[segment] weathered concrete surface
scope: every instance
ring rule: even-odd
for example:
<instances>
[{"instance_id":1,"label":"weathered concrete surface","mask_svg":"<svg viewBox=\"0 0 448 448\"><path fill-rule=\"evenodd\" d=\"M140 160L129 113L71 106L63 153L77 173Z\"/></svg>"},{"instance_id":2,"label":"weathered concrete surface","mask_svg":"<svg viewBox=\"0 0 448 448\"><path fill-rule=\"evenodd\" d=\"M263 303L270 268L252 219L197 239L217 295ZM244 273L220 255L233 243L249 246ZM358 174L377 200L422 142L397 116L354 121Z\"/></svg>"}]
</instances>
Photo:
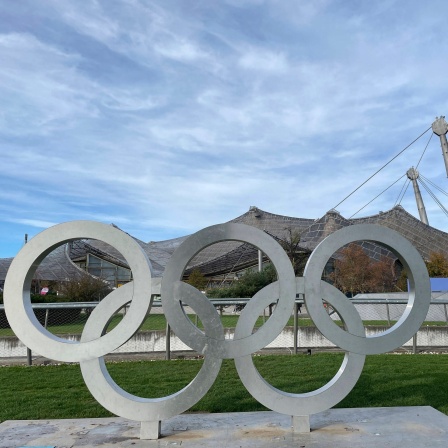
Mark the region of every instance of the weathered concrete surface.
<instances>
[{"instance_id":1,"label":"weathered concrete surface","mask_svg":"<svg viewBox=\"0 0 448 448\"><path fill-rule=\"evenodd\" d=\"M40 446L61 448L66 447L165 447L176 446L184 448L201 447L240 448L249 448L330 447L334 448L352 446L367 448L374 447L427 447L435 448L448 446L448 417L430 407L397 407L389 408L333 409L311 416L311 434L294 434L291 429L291 418L274 412L229 413L217 414L183 414L162 423L162 438L156 441L139 440L139 423L119 418L63 420L5 421L0 426L0 447Z\"/></svg>"}]
</instances>

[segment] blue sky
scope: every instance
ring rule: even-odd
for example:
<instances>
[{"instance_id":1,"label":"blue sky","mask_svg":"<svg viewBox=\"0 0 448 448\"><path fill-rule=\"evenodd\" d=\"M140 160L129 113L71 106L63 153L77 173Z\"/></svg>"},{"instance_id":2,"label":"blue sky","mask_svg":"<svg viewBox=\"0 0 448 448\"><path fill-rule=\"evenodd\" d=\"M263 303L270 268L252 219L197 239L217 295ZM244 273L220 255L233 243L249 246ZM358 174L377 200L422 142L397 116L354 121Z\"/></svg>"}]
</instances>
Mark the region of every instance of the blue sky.
<instances>
[{"instance_id":1,"label":"blue sky","mask_svg":"<svg viewBox=\"0 0 448 448\"><path fill-rule=\"evenodd\" d=\"M447 48L448 1L373 1L321 0L289 2L248 0L210 1L82 0L0 1L0 257L14 256L23 244L24 234L34 235L53 224L82 218L115 224L144 241L171 239L238 216L254 205L274 213L318 219L428 127L438 115L448 115ZM430 136L430 132L337 209L347 218L417 163ZM420 166L420 172L446 191L448 185L438 138L433 136ZM401 181L356 216L365 216L393 207L405 180ZM423 190L430 225L448 232L448 219ZM401 204L411 213L418 216L410 187Z\"/></svg>"}]
</instances>

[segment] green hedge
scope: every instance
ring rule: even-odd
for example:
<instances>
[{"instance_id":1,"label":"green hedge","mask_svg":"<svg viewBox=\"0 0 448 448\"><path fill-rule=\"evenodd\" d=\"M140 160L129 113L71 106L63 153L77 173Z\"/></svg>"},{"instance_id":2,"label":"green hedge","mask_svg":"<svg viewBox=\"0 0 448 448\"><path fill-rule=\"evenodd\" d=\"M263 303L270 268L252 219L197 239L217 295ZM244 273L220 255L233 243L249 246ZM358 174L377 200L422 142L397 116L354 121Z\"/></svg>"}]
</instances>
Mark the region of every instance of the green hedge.
<instances>
[{"instance_id":1,"label":"green hedge","mask_svg":"<svg viewBox=\"0 0 448 448\"><path fill-rule=\"evenodd\" d=\"M251 297L264 287L277 280L277 275L274 266L270 265L260 272L255 272L248 269L241 278L230 286L214 288L207 291L207 297L212 298L246 298Z\"/></svg>"},{"instance_id":2,"label":"green hedge","mask_svg":"<svg viewBox=\"0 0 448 448\"><path fill-rule=\"evenodd\" d=\"M81 311L80 307L75 309L54 309L49 312L47 324L50 325L60 325L74 322L79 318ZM76 302L68 297L60 296L51 293L46 295L36 294L31 294L30 298L32 303L53 303ZM35 314L40 323L44 325L46 314L46 309L35 309ZM4 310L0 310L0 328L10 328ZM0 292L0 304L3 304L3 292Z\"/></svg>"},{"instance_id":3,"label":"green hedge","mask_svg":"<svg viewBox=\"0 0 448 448\"><path fill-rule=\"evenodd\" d=\"M39 295L41 294L31 294L31 302L34 303L48 303L63 302L67 302L70 301L66 298L59 296L55 294ZM3 304L3 292L0 292L0 304Z\"/></svg>"},{"instance_id":4,"label":"green hedge","mask_svg":"<svg viewBox=\"0 0 448 448\"><path fill-rule=\"evenodd\" d=\"M69 297L50 293L45 295L37 294L32 294L30 295L31 301L31 303L49 303L72 302L76 302L79 300L74 300ZM0 292L0 304L3 304L3 292Z\"/></svg>"}]
</instances>

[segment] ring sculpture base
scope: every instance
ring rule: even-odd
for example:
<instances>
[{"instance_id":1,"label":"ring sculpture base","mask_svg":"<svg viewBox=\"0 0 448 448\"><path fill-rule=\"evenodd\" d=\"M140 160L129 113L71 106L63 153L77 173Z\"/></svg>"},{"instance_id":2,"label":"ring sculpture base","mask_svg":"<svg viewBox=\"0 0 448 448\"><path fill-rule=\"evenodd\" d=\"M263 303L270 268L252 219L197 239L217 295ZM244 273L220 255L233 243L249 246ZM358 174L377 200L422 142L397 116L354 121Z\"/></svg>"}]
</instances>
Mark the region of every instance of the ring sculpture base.
<instances>
[{"instance_id":1,"label":"ring sculpture base","mask_svg":"<svg viewBox=\"0 0 448 448\"><path fill-rule=\"evenodd\" d=\"M141 422L140 433L140 439L146 440L150 440L159 439L161 435L161 421L143 421Z\"/></svg>"},{"instance_id":2,"label":"ring sculpture base","mask_svg":"<svg viewBox=\"0 0 448 448\"><path fill-rule=\"evenodd\" d=\"M292 418L291 426L296 433L308 433L310 429L309 416L329 409L341 401L354 387L362 371L366 355L391 351L409 341L421 326L428 312L430 301L430 283L426 267L417 250L402 236L389 228L368 224L348 226L331 234L318 245L309 257L303 277L295 277L291 262L282 247L268 234L254 227L232 223L216 225L203 229L186 239L170 257L161 280L151 278L151 265L146 254L137 242L124 232L114 227L90 221L75 221L54 226L35 236L21 250L11 263L4 285L4 303L6 315L12 329L25 345L43 356L63 362L79 362L84 380L91 393L102 406L118 416L141 422L141 439L156 439L160 437L161 422L185 412L204 396L217 378L223 359L233 358L240 379L252 396L267 408ZM49 332L41 325L34 314L30 299L31 283L40 262L57 247L79 239L97 239L111 245L121 253L131 268L133 281L115 290L100 302L88 318L79 343L72 343ZM185 344L205 357L198 375L185 387L172 395L156 399L134 396L117 385L109 374L103 357L129 340L137 331L151 309L153 295L159 288L164 314L172 330ZM341 248L354 241L375 241L395 254L407 272L410 286L408 305L403 315L392 328L375 336L367 337L360 317L354 306L340 290L322 280L322 274L330 258ZM297 294L303 294L307 311L321 333L346 352L341 368L328 383L315 391L299 394L293 394L278 390L261 377L252 360L252 354L270 344L282 331L292 314ZM218 312L202 292L182 281L185 269L198 253L213 244L229 240L252 244L266 255L276 270L278 280L256 293L241 312L232 341L225 339L223 326ZM276 304L272 315L257 331L252 332L258 316L271 304ZM128 303L129 307L120 323L110 332L106 332L111 317ZM193 325L184 310L184 305L192 308L204 326L204 331ZM327 303L334 308L345 326L341 328L332 320L326 308Z\"/></svg>"},{"instance_id":3,"label":"ring sculpture base","mask_svg":"<svg viewBox=\"0 0 448 448\"><path fill-rule=\"evenodd\" d=\"M142 421L140 428L140 439L145 440L158 440L161 436L161 421ZM291 428L293 432L299 434L308 433L311 431L310 426L310 415L303 415L301 416L291 416Z\"/></svg>"},{"instance_id":4,"label":"ring sculpture base","mask_svg":"<svg viewBox=\"0 0 448 448\"><path fill-rule=\"evenodd\" d=\"M301 416L292 416L291 419L292 419L291 426L293 431L297 433L309 433L310 431L310 416L308 415L303 415Z\"/></svg>"},{"instance_id":5,"label":"ring sculpture base","mask_svg":"<svg viewBox=\"0 0 448 448\"><path fill-rule=\"evenodd\" d=\"M118 417L89 419L6 421L0 424L0 447L37 446L59 447L68 446L75 448L117 446L121 448L158 448L163 447L200 448L233 447L250 448L296 448L301 446L326 448L349 447L376 448L380 447L403 448L415 447L422 448L446 448L448 444L448 417L432 407L412 407L333 409L312 415L310 419L311 433L299 433L291 431L291 417L270 411L214 414L182 414L162 422L162 438L158 440L139 440L139 426L137 422Z\"/></svg>"}]
</instances>

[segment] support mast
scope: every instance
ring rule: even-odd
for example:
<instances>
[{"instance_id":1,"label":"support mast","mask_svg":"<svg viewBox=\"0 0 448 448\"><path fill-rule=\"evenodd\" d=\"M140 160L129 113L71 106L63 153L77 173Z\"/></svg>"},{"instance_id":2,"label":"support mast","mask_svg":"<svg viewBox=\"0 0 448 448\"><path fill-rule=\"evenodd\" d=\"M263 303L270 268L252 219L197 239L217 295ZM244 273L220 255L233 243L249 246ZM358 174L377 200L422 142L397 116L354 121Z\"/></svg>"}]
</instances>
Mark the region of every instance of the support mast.
<instances>
[{"instance_id":1,"label":"support mast","mask_svg":"<svg viewBox=\"0 0 448 448\"><path fill-rule=\"evenodd\" d=\"M424 223L428 225L429 224L426 212L423 201L417 181L419 176L419 172L413 167L406 172L407 176L412 182L414 190L416 202L420 217L420 220Z\"/></svg>"},{"instance_id":2,"label":"support mast","mask_svg":"<svg viewBox=\"0 0 448 448\"><path fill-rule=\"evenodd\" d=\"M447 176L448 178L448 142L446 136L448 129L448 124L445 120L445 116L439 116L441 117L436 117L436 119L432 125L432 129L435 134L439 136L441 144L445 165Z\"/></svg>"}]
</instances>

